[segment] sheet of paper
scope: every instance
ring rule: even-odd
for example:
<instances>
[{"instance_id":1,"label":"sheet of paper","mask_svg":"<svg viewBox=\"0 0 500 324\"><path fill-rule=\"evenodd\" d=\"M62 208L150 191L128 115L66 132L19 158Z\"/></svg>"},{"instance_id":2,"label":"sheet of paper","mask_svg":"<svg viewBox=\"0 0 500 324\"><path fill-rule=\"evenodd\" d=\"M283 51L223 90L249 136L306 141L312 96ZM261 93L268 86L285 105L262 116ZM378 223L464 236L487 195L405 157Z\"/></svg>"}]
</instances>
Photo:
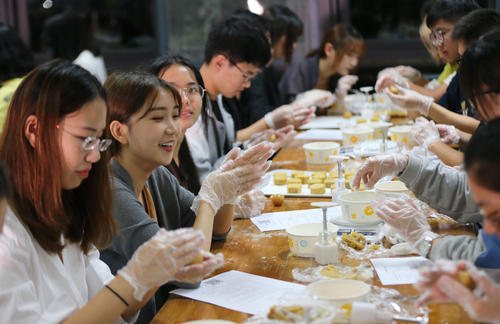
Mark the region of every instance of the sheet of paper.
<instances>
[{"instance_id":1,"label":"sheet of paper","mask_svg":"<svg viewBox=\"0 0 500 324\"><path fill-rule=\"evenodd\" d=\"M269 231L282 230L294 225L315 222L322 222L322 213L321 209L311 209L307 210L300 210L281 212L267 213L251 218L251 221L263 232ZM330 221L334 216L339 217L342 212L340 206L327 208L327 216Z\"/></svg>"},{"instance_id":2,"label":"sheet of paper","mask_svg":"<svg viewBox=\"0 0 500 324\"><path fill-rule=\"evenodd\" d=\"M237 311L255 315L258 314L266 314L271 306L276 304L282 296L302 294L306 294L304 285L269 278L250 274L234 270L231 270L208 279L201 282L200 288L194 289L175 289L172 293L189 298L205 302Z\"/></svg>"},{"instance_id":3,"label":"sheet of paper","mask_svg":"<svg viewBox=\"0 0 500 324\"><path fill-rule=\"evenodd\" d=\"M341 140L343 139L342 132L339 130L317 129L311 129L306 131L305 131L297 135L296 135L294 139L299 140Z\"/></svg>"},{"instance_id":4,"label":"sheet of paper","mask_svg":"<svg viewBox=\"0 0 500 324\"><path fill-rule=\"evenodd\" d=\"M432 262L426 258L418 256L420 257L389 258L376 258L370 260L380 280L383 285L389 285L412 284L416 283L419 276L418 269L423 266L431 266Z\"/></svg>"}]
</instances>

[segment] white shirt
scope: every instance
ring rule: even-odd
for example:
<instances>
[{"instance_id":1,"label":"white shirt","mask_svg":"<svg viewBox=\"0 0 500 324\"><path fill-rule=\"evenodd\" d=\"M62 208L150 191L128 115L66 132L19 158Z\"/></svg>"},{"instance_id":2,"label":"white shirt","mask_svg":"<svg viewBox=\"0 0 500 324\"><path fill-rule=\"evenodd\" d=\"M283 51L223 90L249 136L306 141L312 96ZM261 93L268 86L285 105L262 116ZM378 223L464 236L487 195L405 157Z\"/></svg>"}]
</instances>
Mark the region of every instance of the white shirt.
<instances>
[{"instance_id":1,"label":"white shirt","mask_svg":"<svg viewBox=\"0 0 500 324\"><path fill-rule=\"evenodd\" d=\"M96 57L91 51L87 50L83 50L73 62L73 63L78 65L85 69L95 76L99 80L101 84L105 84L104 83L107 77L107 74L103 58L100 56Z\"/></svg>"},{"instance_id":2,"label":"white shirt","mask_svg":"<svg viewBox=\"0 0 500 324\"><path fill-rule=\"evenodd\" d=\"M69 244L62 250L63 264L57 254L49 254L43 249L15 215L12 210L8 207L2 234L0 234L0 322L5 323L59 323L71 314L86 305L91 298L95 296L100 289L113 278L108 266L100 260L98 251L94 246L86 256L77 244ZM126 323L120 318L116 323Z\"/></svg>"}]
</instances>

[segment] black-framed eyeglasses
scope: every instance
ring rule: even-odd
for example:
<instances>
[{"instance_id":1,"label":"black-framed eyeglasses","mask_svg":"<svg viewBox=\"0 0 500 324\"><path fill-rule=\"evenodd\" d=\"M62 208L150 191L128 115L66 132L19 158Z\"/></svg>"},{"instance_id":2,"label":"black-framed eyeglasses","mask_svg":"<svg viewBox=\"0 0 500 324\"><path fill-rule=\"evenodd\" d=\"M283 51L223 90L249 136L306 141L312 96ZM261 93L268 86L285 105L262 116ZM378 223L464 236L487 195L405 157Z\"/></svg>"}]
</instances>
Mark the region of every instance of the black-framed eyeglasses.
<instances>
[{"instance_id":1,"label":"black-framed eyeglasses","mask_svg":"<svg viewBox=\"0 0 500 324\"><path fill-rule=\"evenodd\" d=\"M178 87L176 87L179 92L181 95L183 94L190 100L202 99L206 90L205 88L198 84L194 85L191 85L187 87L182 88Z\"/></svg>"},{"instance_id":2,"label":"black-framed eyeglasses","mask_svg":"<svg viewBox=\"0 0 500 324\"><path fill-rule=\"evenodd\" d=\"M235 66L240 72L242 75L245 83L247 82L251 82L251 79L255 77L257 75L255 74L250 74L244 71L238 66L237 65L230 57L227 57L227 58L231 65Z\"/></svg>"},{"instance_id":3,"label":"black-framed eyeglasses","mask_svg":"<svg viewBox=\"0 0 500 324\"><path fill-rule=\"evenodd\" d=\"M444 35L450 30L445 30L439 29L437 30L430 33L432 34L429 35L432 45L437 46L439 46L443 44L444 42Z\"/></svg>"},{"instance_id":4,"label":"black-framed eyeglasses","mask_svg":"<svg viewBox=\"0 0 500 324\"><path fill-rule=\"evenodd\" d=\"M70 132L63 128L59 125L56 125L57 130L58 129L66 132L72 136L82 141L82 148L86 151L92 151L96 148L98 148L100 152L103 152L107 150L110 145L111 145L112 141L111 139L102 139L95 137L84 137L76 135Z\"/></svg>"}]
</instances>

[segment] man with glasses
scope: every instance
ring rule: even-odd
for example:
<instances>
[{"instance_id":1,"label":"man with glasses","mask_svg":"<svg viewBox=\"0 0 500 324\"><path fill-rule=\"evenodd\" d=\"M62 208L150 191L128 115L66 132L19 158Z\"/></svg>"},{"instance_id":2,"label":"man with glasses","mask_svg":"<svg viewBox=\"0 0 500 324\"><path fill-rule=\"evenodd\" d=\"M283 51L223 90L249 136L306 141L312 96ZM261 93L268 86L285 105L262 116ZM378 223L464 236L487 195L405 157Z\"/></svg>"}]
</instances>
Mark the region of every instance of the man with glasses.
<instances>
[{"instance_id":1,"label":"man with glasses","mask_svg":"<svg viewBox=\"0 0 500 324\"><path fill-rule=\"evenodd\" d=\"M206 118L200 118L197 123L186 131L186 139L190 147L199 147L196 143L207 142L208 147L191 151L192 156L202 182L206 175L221 164L225 154L232 150L236 135L233 118L223 107L221 95L230 98L237 96L246 88L250 87L252 78L256 76L270 59L270 45L263 30L244 17L227 16L213 26L210 31L205 46L205 58L200 70L205 85L207 101L206 110Z\"/></svg>"}]
</instances>

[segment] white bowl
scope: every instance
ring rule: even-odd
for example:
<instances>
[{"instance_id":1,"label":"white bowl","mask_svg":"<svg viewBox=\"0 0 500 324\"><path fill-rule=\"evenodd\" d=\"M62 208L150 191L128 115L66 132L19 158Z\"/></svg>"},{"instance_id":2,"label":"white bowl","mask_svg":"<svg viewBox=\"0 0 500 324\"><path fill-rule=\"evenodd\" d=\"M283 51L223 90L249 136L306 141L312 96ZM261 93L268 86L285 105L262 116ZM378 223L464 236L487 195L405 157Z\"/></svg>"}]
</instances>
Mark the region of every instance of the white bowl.
<instances>
[{"instance_id":1,"label":"white bowl","mask_svg":"<svg viewBox=\"0 0 500 324\"><path fill-rule=\"evenodd\" d=\"M315 298L333 303L339 306L346 304L349 304L355 301L362 301L370 291L371 286L359 280L341 279L326 279L314 282L308 285L306 289L311 296Z\"/></svg>"},{"instance_id":2,"label":"white bowl","mask_svg":"<svg viewBox=\"0 0 500 324\"><path fill-rule=\"evenodd\" d=\"M292 226L286 229L288 236L289 246L292 253L297 256L306 257L313 257L314 255L315 244L318 240L319 233L323 228L323 223L307 223L305 224L300 224ZM339 227L331 223L327 223L328 230L335 234L332 236L335 238ZM319 209L317 213L320 213Z\"/></svg>"},{"instance_id":3,"label":"white bowl","mask_svg":"<svg viewBox=\"0 0 500 324\"><path fill-rule=\"evenodd\" d=\"M370 205L372 201L378 198L376 193L372 191L353 191L355 192L350 192L340 195L339 200L341 205L343 218L351 223L362 224L375 223L380 220Z\"/></svg>"},{"instance_id":4,"label":"white bowl","mask_svg":"<svg viewBox=\"0 0 500 324\"><path fill-rule=\"evenodd\" d=\"M329 157L332 155L338 155L339 147L340 149L340 144L333 142L313 142L302 145L306 156L306 162L310 164L329 164L335 162L334 160Z\"/></svg>"},{"instance_id":5,"label":"white bowl","mask_svg":"<svg viewBox=\"0 0 500 324\"><path fill-rule=\"evenodd\" d=\"M401 125L397 126L390 127L389 130L391 134L391 138L392 140L405 145L408 147L412 147L416 145L417 144L413 138L410 134L410 131L412 127L411 125Z\"/></svg>"},{"instance_id":6,"label":"white bowl","mask_svg":"<svg viewBox=\"0 0 500 324\"><path fill-rule=\"evenodd\" d=\"M383 129L385 129L385 133L387 137L388 135L388 130L391 125L392 127L392 123L380 121L381 122L375 122L367 123L366 126L374 129L374 133L373 138L376 139L382 139L383 133Z\"/></svg>"},{"instance_id":7,"label":"white bowl","mask_svg":"<svg viewBox=\"0 0 500 324\"><path fill-rule=\"evenodd\" d=\"M342 129L343 139L343 144L346 145L352 145L365 141L372 140L374 131L373 128L371 128L364 126L357 126L359 127L348 128Z\"/></svg>"},{"instance_id":8,"label":"white bowl","mask_svg":"<svg viewBox=\"0 0 500 324\"><path fill-rule=\"evenodd\" d=\"M377 182L374 187L375 187L375 192L381 197L396 197L407 194L409 195L410 191L403 182L399 181L386 181L382 182Z\"/></svg>"}]
</instances>

